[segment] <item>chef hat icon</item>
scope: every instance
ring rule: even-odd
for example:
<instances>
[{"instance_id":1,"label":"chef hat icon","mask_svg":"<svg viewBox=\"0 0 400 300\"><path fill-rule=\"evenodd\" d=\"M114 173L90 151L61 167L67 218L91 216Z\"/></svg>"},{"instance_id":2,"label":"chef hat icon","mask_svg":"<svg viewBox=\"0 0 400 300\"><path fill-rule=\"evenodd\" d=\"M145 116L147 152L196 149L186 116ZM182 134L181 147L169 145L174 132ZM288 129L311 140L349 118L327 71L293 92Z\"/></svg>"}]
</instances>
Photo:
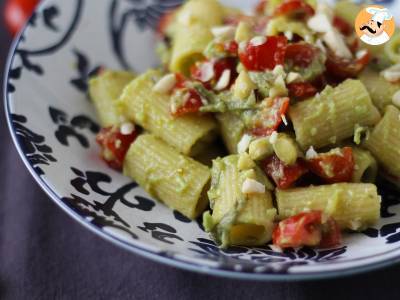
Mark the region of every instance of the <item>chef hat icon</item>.
<instances>
[{"instance_id":1,"label":"chef hat icon","mask_svg":"<svg viewBox=\"0 0 400 300\"><path fill-rule=\"evenodd\" d=\"M388 10L387 8L379 8L373 7L369 7L365 10L370 14L373 15L371 19L376 22L383 24L385 20L391 20L393 16L392 15Z\"/></svg>"}]
</instances>

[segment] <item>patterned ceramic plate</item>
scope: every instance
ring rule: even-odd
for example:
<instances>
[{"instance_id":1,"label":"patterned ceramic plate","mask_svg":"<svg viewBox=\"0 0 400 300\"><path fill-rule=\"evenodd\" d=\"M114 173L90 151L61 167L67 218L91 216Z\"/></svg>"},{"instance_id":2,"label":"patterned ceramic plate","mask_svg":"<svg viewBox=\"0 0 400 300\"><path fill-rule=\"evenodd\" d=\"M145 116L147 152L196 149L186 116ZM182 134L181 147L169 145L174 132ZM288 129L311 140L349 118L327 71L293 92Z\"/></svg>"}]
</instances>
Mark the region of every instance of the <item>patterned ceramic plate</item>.
<instances>
[{"instance_id":1,"label":"patterned ceramic plate","mask_svg":"<svg viewBox=\"0 0 400 300\"><path fill-rule=\"evenodd\" d=\"M5 80L5 103L11 132L18 150L26 165L39 184L60 207L86 227L110 241L131 251L161 262L190 270L224 276L248 279L289 280L328 277L355 273L394 263L400 260L400 193L388 184L382 183L380 191L383 196L382 218L379 224L363 233L346 235L343 246L331 250L294 249L279 253L266 246L261 248L232 247L227 250L220 250L204 231L200 223L189 220L152 199L134 182L107 167L98 157L99 150L95 142L95 135L99 129L92 106L87 97L87 78L101 66L118 69L129 68L139 72L158 63L153 50L155 42L154 29L160 16L166 11L178 5L181 0L73 0L65 1L47 0L42 3L22 34L16 41L10 55ZM228 1L224 3L250 8L256 1Z\"/></svg>"}]
</instances>

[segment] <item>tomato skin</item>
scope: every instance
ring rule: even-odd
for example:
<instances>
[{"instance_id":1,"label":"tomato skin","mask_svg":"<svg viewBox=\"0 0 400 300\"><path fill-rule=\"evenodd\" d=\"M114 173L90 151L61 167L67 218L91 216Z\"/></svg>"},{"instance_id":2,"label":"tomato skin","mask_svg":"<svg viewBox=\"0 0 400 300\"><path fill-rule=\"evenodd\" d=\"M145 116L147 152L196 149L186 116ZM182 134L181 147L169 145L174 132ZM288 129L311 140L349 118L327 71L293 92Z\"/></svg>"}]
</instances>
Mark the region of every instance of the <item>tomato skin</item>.
<instances>
[{"instance_id":1,"label":"tomato skin","mask_svg":"<svg viewBox=\"0 0 400 300\"><path fill-rule=\"evenodd\" d=\"M273 14L275 17L280 16L286 16L291 18L302 19L313 16L315 12L314 8L302 0L286 0L280 5L276 8Z\"/></svg>"},{"instance_id":2,"label":"tomato skin","mask_svg":"<svg viewBox=\"0 0 400 300\"><path fill-rule=\"evenodd\" d=\"M310 170L315 174L322 178L328 183L350 182L354 171L355 162L354 161L353 152L351 147L346 147L341 149L342 155L326 153L324 154L320 154L315 158L307 160L307 165ZM321 164L329 167L332 174L328 174L326 170L327 167L324 168Z\"/></svg>"},{"instance_id":3,"label":"tomato skin","mask_svg":"<svg viewBox=\"0 0 400 300\"><path fill-rule=\"evenodd\" d=\"M171 112L173 117L180 117L187 114L200 112L199 111L200 109L203 104L201 98L201 97L195 89L190 89L188 90L189 96L186 102L181 106L176 109L176 111L172 112Z\"/></svg>"},{"instance_id":4,"label":"tomato skin","mask_svg":"<svg viewBox=\"0 0 400 300\"><path fill-rule=\"evenodd\" d=\"M310 44L302 42L298 43L288 44L286 51L285 60L288 61L292 62L294 66L297 66L303 68L307 68L313 61L320 50Z\"/></svg>"},{"instance_id":5,"label":"tomato skin","mask_svg":"<svg viewBox=\"0 0 400 300\"><path fill-rule=\"evenodd\" d=\"M273 238L273 244L278 246L284 248L307 246L314 247L319 245L321 241L322 237L321 227L322 213L319 211L314 211L310 212L305 212L291 217L279 222L273 233L272 240Z\"/></svg>"},{"instance_id":6,"label":"tomato skin","mask_svg":"<svg viewBox=\"0 0 400 300\"><path fill-rule=\"evenodd\" d=\"M333 18L333 26L337 28L344 36L349 36L354 32L352 26L345 20L341 17L336 15Z\"/></svg>"},{"instance_id":7,"label":"tomato skin","mask_svg":"<svg viewBox=\"0 0 400 300\"><path fill-rule=\"evenodd\" d=\"M307 168L302 161L298 161L296 164L289 166L285 165L275 154L262 162L262 167L264 171L268 176L272 178L278 187L278 188L285 189L289 188L302 176L308 172Z\"/></svg>"},{"instance_id":8,"label":"tomato skin","mask_svg":"<svg viewBox=\"0 0 400 300\"><path fill-rule=\"evenodd\" d=\"M96 137L96 142L101 146L102 150L102 158L110 167L119 171L122 170L123 162L126 154L132 142L137 138L138 134L135 129L130 135L124 135L120 132L120 128L117 126L110 126L112 127L102 128Z\"/></svg>"},{"instance_id":9,"label":"tomato skin","mask_svg":"<svg viewBox=\"0 0 400 300\"><path fill-rule=\"evenodd\" d=\"M282 65L284 62L287 44L287 39L283 36L269 36L264 44L257 46L253 45L251 42L247 43L245 49L241 51L239 49L239 54L240 60L247 70L252 71L261 71L272 70L277 65Z\"/></svg>"},{"instance_id":10,"label":"tomato skin","mask_svg":"<svg viewBox=\"0 0 400 300\"><path fill-rule=\"evenodd\" d=\"M303 100L309 98L313 96L318 92L317 88L312 85L311 83L303 82L301 83L292 83L287 85L287 86L289 93L289 97L294 98L297 100Z\"/></svg>"},{"instance_id":11,"label":"tomato skin","mask_svg":"<svg viewBox=\"0 0 400 300\"><path fill-rule=\"evenodd\" d=\"M252 134L256 136L267 136L271 135L275 131L276 131L282 122L282 116L286 114L289 108L290 100L288 97L283 98L279 97L274 99L272 103L269 107L265 109L265 113L262 114L261 119L256 121L252 130ZM266 121L272 125L266 126L263 123Z\"/></svg>"},{"instance_id":12,"label":"tomato skin","mask_svg":"<svg viewBox=\"0 0 400 300\"><path fill-rule=\"evenodd\" d=\"M14 36L21 30L33 12L35 8L39 1L40 0L7 0L4 9L4 13L5 23L10 33Z\"/></svg>"},{"instance_id":13,"label":"tomato skin","mask_svg":"<svg viewBox=\"0 0 400 300\"><path fill-rule=\"evenodd\" d=\"M303 212L279 222L272 234L273 244L283 248L299 247L304 246L327 248L335 247L341 244L341 231L336 221L331 217L327 218L326 222L323 222L323 213L320 211L312 211L310 212Z\"/></svg>"},{"instance_id":14,"label":"tomato skin","mask_svg":"<svg viewBox=\"0 0 400 300\"><path fill-rule=\"evenodd\" d=\"M339 57L332 53L329 53L327 59L326 63L327 73L339 79L355 78L360 74L370 61L370 53L367 51L365 55L360 58L355 60L351 60Z\"/></svg>"}]
</instances>

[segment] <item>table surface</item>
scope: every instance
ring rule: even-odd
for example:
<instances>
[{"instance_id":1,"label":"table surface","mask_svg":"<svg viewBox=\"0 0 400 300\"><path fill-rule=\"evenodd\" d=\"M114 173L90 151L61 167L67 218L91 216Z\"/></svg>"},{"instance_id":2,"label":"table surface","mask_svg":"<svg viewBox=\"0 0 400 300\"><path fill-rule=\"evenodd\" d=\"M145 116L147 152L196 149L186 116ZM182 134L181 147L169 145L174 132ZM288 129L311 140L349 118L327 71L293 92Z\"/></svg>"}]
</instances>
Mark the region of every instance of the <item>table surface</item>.
<instances>
[{"instance_id":1,"label":"table surface","mask_svg":"<svg viewBox=\"0 0 400 300\"><path fill-rule=\"evenodd\" d=\"M255 299L259 298L278 299L354 299L360 297L371 299L381 297L387 299L399 299L400 285L400 265L378 271L341 279L292 283L286 282L278 283L238 281L196 274L159 264L121 249L103 240L83 227L58 208L39 187L25 168L12 143L4 117L3 104L0 111L0 158L0 169L3 174L0 179L0 299L7 299L208 299L239 299L244 298ZM10 37L0 22L0 66L3 71L10 42ZM4 0L0 0L1 13Z\"/></svg>"}]
</instances>

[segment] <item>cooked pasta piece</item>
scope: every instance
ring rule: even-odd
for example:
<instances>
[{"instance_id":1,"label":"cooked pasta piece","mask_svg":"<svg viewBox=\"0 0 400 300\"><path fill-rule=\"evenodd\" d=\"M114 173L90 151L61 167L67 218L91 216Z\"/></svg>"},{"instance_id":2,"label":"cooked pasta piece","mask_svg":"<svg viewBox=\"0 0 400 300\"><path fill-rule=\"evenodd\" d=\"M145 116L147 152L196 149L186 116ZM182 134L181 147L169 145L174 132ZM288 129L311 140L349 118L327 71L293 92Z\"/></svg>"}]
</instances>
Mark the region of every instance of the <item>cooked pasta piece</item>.
<instances>
[{"instance_id":1,"label":"cooked pasta piece","mask_svg":"<svg viewBox=\"0 0 400 300\"><path fill-rule=\"evenodd\" d=\"M223 7L215 0L190 0L178 11L173 25L172 36L172 55L170 65L170 71L175 72L189 74L190 66L192 66L195 62L204 58L203 52L207 46L213 39L211 28L222 24L224 13Z\"/></svg>"},{"instance_id":2,"label":"cooked pasta piece","mask_svg":"<svg viewBox=\"0 0 400 300\"><path fill-rule=\"evenodd\" d=\"M215 137L216 123L212 117L204 116L189 115L178 118L173 118L170 113L169 105L170 101L170 95L156 92L152 89L161 77L161 72L150 70L133 81L126 87L118 103L121 110L125 113L128 118L148 131L159 137L185 155L193 156L202 151Z\"/></svg>"},{"instance_id":3,"label":"cooked pasta piece","mask_svg":"<svg viewBox=\"0 0 400 300\"><path fill-rule=\"evenodd\" d=\"M126 156L124 163L124 174L131 177L150 194L163 202L169 207L175 209L189 218L194 219L204 211L208 204L206 192L210 178L210 172L209 168L194 160L179 153L165 142L150 134L143 134L132 144Z\"/></svg>"},{"instance_id":4,"label":"cooked pasta piece","mask_svg":"<svg viewBox=\"0 0 400 300\"><path fill-rule=\"evenodd\" d=\"M271 185L263 173L253 164L248 164L248 169L238 166L240 159L240 155L231 155L224 158L215 159L213 163L211 187L208 193L212 214L206 212L203 217L205 229L212 234L223 247L231 245L261 245L271 240L273 227L273 222L276 214L276 210L273 206L272 197L270 193L267 189Z\"/></svg>"},{"instance_id":5,"label":"cooked pasta piece","mask_svg":"<svg viewBox=\"0 0 400 300\"><path fill-rule=\"evenodd\" d=\"M217 120L219 121L221 134L225 144L230 154L234 154L238 153L237 150L237 146L241 139L245 130L246 126L238 115L232 112L227 112L229 113L217 114Z\"/></svg>"},{"instance_id":6,"label":"cooked pasta piece","mask_svg":"<svg viewBox=\"0 0 400 300\"><path fill-rule=\"evenodd\" d=\"M354 146L353 151L353 155L355 164L352 178L352 182L359 183L357 182L371 183L375 182L378 170L378 165L376 160L371 153L367 150L362 149Z\"/></svg>"},{"instance_id":7,"label":"cooked pasta piece","mask_svg":"<svg viewBox=\"0 0 400 300\"><path fill-rule=\"evenodd\" d=\"M382 112L384 111L386 106L392 104L393 95L400 90L400 83L391 83L378 73L370 69L366 69L360 76L360 79L363 83L367 89L375 106Z\"/></svg>"},{"instance_id":8,"label":"cooked pasta piece","mask_svg":"<svg viewBox=\"0 0 400 300\"><path fill-rule=\"evenodd\" d=\"M304 150L310 147L319 148L326 146L335 144L353 135L356 124L360 126L366 126L375 125L380 119L380 113L372 103L371 99L364 85L359 81L350 79L334 88L329 86L319 95L311 99L296 104L291 107L289 111L289 115L293 123L296 135L296 139L299 144Z\"/></svg>"},{"instance_id":9,"label":"cooked pasta piece","mask_svg":"<svg viewBox=\"0 0 400 300\"><path fill-rule=\"evenodd\" d=\"M208 27L217 26L222 23L225 12L224 7L216 0L190 0L185 3L179 10L177 14L176 21L178 26L186 27L195 24L200 24L204 25Z\"/></svg>"},{"instance_id":10,"label":"cooked pasta piece","mask_svg":"<svg viewBox=\"0 0 400 300\"><path fill-rule=\"evenodd\" d=\"M400 177L400 110L390 104L386 109L385 113L382 119L375 127L365 144L366 148L368 148L387 172L396 177Z\"/></svg>"},{"instance_id":11,"label":"cooked pasta piece","mask_svg":"<svg viewBox=\"0 0 400 300\"><path fill-rule=\"evenodd\" d=\"M94 105L102 127L107 127L120 124L123 119L123 117L116 107L116 103L125 86L134 79L134 74L128 72L107 70L89 81L89 91L90 97Z\"/></svg>"},{"instance_id":12,"label":"cooked pasta piece","mask_svg":"<svg viewBox=\"0 0 400 300\"><path fill-rule=\"evenodd\" d=\"M319 210L333 217L341 228L359 231L373 225L378 221L380 214L380 198L377 193L377 189L375 185L371 184L357 183L339 183L341 184L325 185L312 187L283 190L278 189L276 192L276 198L279 216L281 220L295 215L299 213L315 210Z\"/></svg>"},{"instance_id":13,"label":"cooked pasta piece","mask_svg":"<svg viewBox=\"0 0 400 300\"><path fill-rule=\"evenodd\" d=\"M210 28L201 24L194 24L189 26L182 26L177 29L173 38L172 45L172 55L170 65L170 71L188 75L191 67L195 62L203 59L204 57L203 52L209 43L212 41L213 37Z\"/></svg>"}]
</instances>

